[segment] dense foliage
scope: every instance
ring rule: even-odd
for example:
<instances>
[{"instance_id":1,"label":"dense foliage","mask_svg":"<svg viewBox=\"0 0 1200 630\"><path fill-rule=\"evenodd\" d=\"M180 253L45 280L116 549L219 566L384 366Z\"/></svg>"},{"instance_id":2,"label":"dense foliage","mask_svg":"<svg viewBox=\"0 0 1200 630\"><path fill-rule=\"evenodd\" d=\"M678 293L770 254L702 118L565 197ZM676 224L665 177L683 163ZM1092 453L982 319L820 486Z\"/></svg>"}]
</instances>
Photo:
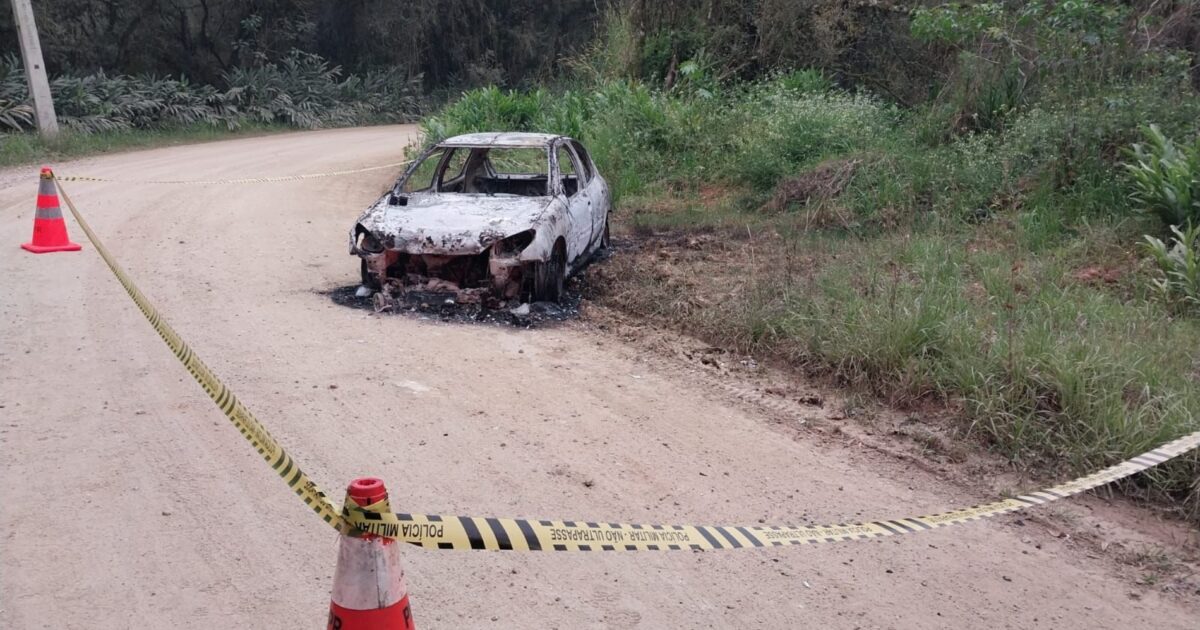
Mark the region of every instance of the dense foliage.
<instances>
[{"instance_id":1,"label":"dense foliage","mask_svg":"<svg viewBox=\"0 0 1200 630\"><path fill-rule=\"evenodd\" d=\"M1187 224L1200 227L1200 136L1189 146L1179 146L1156 125L1150 125L1146 131L1147 143L1135 143L1129 152L1132 162L1126 165L1133 187L1132 198L1142 210L1154 213L1168 226L1181 226Z\"/></svg>"},{"instance_id":2,"label":"dense foliage","mask_svg":"<svg viewBox=\"0 0 1200 630\"><path fill-rule=\"evenodd\" d=\"M55 74L85 75L102 70L110 73L185 76L196 83L219 84L223 75L235 69L283 60L293 49L315 54L357 74L379 69L424 77L428 88L466 83L517 82L549 72L556 60L589 38L596 10L605 4L594 0L564 0L548 3L520 0L489 2L482 0L340 0L197 0L189 3L166 0L38 0L33 2L48 69ZM0 55L16 52L17 41L10 11L0 7Z\"/></svg>"},{"instance_id":3,"label":"dense foliage","mask_svg":"<svg viewBox=\"0 0 1200 630\"><path fill-rule=\"evenodd\" d=\"M247 123L277 124L305 128L413 120L419 113L422 101L418 80L396 72L371 72L364 75L343 76L342 70L313 55L295 51L278 62L231 70L224 77L224 90L180 79L145 76L111 75L101 72L85 76L55 76L50 84L59 120L70 130L87 134L135 129L163 129L193 125L209 125L235 129ZM34 122L23 71L15 56L0 59L0 131L33 130Z\"/></svg>"}]
</instances>

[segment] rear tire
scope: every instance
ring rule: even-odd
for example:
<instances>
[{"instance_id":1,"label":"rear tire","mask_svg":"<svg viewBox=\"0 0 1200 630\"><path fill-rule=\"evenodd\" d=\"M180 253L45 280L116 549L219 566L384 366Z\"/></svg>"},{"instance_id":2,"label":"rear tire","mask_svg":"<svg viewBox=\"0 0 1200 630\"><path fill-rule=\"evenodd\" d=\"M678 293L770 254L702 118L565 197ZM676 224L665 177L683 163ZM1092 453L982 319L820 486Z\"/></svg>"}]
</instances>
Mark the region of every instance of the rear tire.
<instances>
[{"instance_id":1,"label":"rear tire","mask_svg":"<svg viewBox=\"0 0 1200 630\"><path fill-rule=\"evenodd\" d=\"M533 284L531 294L531 300L537 302L548 302L559 303L563 298L566 274L566 266L565 253L562 247L556 247L549 261L536 263L533 266Z\"/></svg>"},{"instance_id":2,"label":"rear tire","mask_svg":"<svg viewBox=\"0 0 1200 630\"><path fill-rule=\"evenodd\" d=\"M599 249L606 250L611 247L611 236L609 219L606 215L604 229L600 244Z\"/></svg>"}]
</instances>

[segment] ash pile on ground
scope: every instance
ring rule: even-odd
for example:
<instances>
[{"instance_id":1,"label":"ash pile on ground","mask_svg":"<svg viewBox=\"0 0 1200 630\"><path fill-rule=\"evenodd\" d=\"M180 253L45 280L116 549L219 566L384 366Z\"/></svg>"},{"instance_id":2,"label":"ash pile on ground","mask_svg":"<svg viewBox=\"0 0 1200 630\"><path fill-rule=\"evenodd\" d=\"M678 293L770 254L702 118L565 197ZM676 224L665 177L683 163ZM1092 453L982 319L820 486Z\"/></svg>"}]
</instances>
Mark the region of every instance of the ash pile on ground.
<instances>
[{"instance_id":1,"label":"ash pile on ground","mask_svg":"<svg viewBox=\"0 0 1200 630\"><path fill-rule=\"evenodd\" d=\"M533 328L575 319L579 314L582 295L577 282L569 282L566 294L561 304L545 302L523 303L500 309L487 308L480 304L459 304L445 295L432 294L424 295L412 293L398 303L396 308L377 314L381 316L397 314L445 322L502 325L524 328ZM336 304L356 309L376 312L372 296L359 297L356 293L359 285L352 285L323 292Z\"/></svg>"}]
</instances>

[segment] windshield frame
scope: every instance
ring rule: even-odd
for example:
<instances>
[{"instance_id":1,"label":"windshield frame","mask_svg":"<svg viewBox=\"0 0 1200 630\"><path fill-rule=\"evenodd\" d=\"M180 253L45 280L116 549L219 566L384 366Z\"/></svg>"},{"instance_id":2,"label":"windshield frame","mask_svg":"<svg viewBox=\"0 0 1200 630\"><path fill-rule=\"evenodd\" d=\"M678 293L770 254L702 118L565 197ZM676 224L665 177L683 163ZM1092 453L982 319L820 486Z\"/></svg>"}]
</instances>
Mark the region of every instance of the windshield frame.
<instances>
[{"instance_id":1,"label":"windshield frame","mask_svg":"<svg viewBox=\"0 0 1200 630\"><path fill-rule=\"evenodd\" d=\"M553 196L558 189L557 174L552 161L550 146L500 145L475 145L443 144L439 143L427 149L411 162L391 189L391 195L400 196L424 194L488 195L488 193L468 193L440 191L438 188L449 161L458 149L473 152L481 150L491 151L498 150L541 151L544 170L534 175L546 177L546 189L543 196ZM405 192L404 188L421 167L438 152L442 152L428 183L423 188L410 192ZM489 158L487 164L489 173L494 176L521 176L521 174L496 173Z\"/></svg>"}]
</instances>

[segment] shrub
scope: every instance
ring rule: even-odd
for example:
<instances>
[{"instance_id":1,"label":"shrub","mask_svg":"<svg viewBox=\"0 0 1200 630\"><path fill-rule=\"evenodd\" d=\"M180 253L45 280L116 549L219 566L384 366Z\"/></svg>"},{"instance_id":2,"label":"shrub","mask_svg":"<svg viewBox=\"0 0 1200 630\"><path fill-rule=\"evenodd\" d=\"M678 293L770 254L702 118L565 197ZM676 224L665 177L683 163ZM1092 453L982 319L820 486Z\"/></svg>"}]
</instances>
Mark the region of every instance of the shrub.
<instances>
[{"instance_id":1,"label":"shrub","mask_svg":"<svg viewBox=\"0 0 1200 630\"><path fill-rule=\"evenodd\" d=\"M735 132L729 170L736 180L762 190L769 189L782 179L829 157L834 157L876 146L891 135L897 118L897 110L866 94L824 93L799 94L787 88L786 82L754 92L740 108L746 109L750 119Z\"/></svg>"},{"instance_id":2,"label":"shrub","mask_svg":"<svg viewBox=\"0 0 1200 630\"><path fill-rule=\"evenodd\" d=\"M493 86L466 92L438 115L427 118L422 124L426 142L433 143L445 138L468 133L494 131L534 131L555 132L541 124L548 94L541 90L525 93L512 90L502 90Z\"/></svg>"},{"instance_id":3,"label":"shrub","mask_svg":"<svg viewBox=\"0 0 1200 630\"><path fill-rule=\"evenodd\" d=\"M34 112L32 106L24 103L15 102L5 99L0 99L0 129L6 130L17 131L32 128L34 124Z\"/></svg>"},{"instance_id":4,"label":"shrub","mask_svg":"<svg viewBox=\"0 0 1200 630\"><path fill-rule=\"evenodd\" d=\"M829 77L819 69L798 69L780 75L774 80L783 88L799 94L828 92L833 90L834 86Z\"/></svg>"},{"instance_id":5,"label":"shrub","mask_svg":"<svg viewBox=\"0 0 1200 630\"><path fill-rule=\"evenodd\" d=\"M1174 235L1169 246L1161 240L1152 236L1144 236L1143 249L1149 254L1158 267L1161 277L1153 281L1153 286L1167 302L1188 310L1194 310L1200 306L1200 225L1191 225L1183 229L1171 225L1171 231Z\"/></svg>"},{"instance_id":6,"label":"shrub","mask_svg":"<svg viewBox=\"0 0 1200 630\"><path fill-rule=\"evenodd\" d=\"M50 85L60 122L71 130L86 134L134 129L163 129L196 125L237 127L248 122L285 125L306 128L411 120L421 112L420 79L396 70L380 71L343 78L341 67L332 66L319 56L294 51L279 62L236 68L225 75L226 89L192 83L185 78L115 75L99 72L84 76L63 75L52 78ZM35 127L20 61L11 55L0 60L0 130L27 131Z\"/></svg>"},{"instance_id":7,"label":"shrub","mask_svg":"<svg viewBox=\"0 0 1200 630\"><path fill-rule=\"evenodd\" d=\"M1134 189L1131 198L1140 210L1155 213L1167 226L1200 225L1200 137L1190 146L1178 146L1154 124L1144 130L1147 144L1135 143L1129 153L1135 162L1124 165L1130 175Z\"/></svg>"}]
</instances>

